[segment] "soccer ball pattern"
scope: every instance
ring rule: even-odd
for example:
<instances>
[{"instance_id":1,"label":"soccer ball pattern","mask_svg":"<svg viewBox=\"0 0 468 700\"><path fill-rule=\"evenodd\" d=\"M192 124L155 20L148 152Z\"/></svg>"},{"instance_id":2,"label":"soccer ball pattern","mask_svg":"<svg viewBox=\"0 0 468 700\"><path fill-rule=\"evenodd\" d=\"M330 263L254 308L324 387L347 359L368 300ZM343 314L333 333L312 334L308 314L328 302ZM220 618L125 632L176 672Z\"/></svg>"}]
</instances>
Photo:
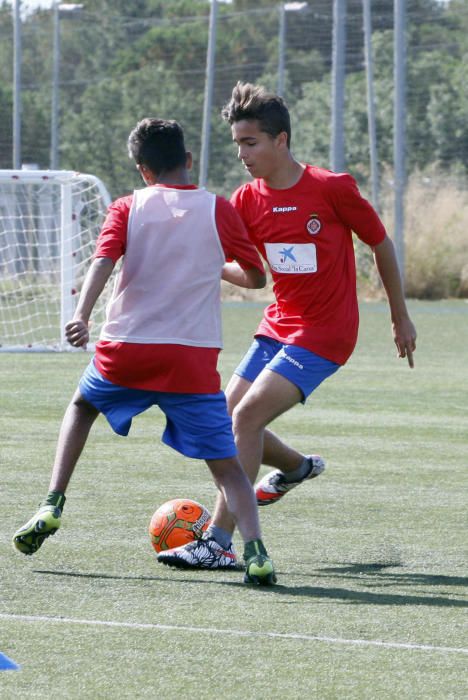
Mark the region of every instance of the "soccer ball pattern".
<instances>
[{"instance_id":1,"label":"soccer ball pattern","mask_svg":"<svg viewBox=\"0 0 468 700\"><path fill-rule=\"evenodd\" d=\"M163 504L156 510L151 519L149 527L149 534L154 551L159 552L183 545L201 537L208 527L211 521L211 516L208 510L198 502L188 499L174 499Z\"/></svg>"}]
</instances>

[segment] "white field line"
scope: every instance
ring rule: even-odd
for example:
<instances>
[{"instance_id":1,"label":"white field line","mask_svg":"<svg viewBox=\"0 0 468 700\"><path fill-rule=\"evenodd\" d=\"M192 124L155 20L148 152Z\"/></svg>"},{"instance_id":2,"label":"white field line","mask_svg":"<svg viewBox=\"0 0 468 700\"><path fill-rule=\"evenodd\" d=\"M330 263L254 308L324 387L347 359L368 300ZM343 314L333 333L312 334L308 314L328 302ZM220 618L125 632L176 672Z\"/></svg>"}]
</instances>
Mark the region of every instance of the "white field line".
<instances>
[{"instance_id":1,"label":"white field line","mask_svg":"<svg viewBox=\"0 0 468 700\"><path fill-rule=\"evenodd\" d=\"M312 641L333 644L359 646L370 646L393 649L400 649L435 652L468 654L468 648L439 646L410 643L387 642L378 640L351 639L293 633L260 632L243 630L233 630L215 628L158 624L154 623L141 623L80 619L76 618L0 613L0 619L28 622L53 623L111 627L144 630L170 631L232 636L258 638L269 638L287 640Z\"/></svg>"}]
</instances>

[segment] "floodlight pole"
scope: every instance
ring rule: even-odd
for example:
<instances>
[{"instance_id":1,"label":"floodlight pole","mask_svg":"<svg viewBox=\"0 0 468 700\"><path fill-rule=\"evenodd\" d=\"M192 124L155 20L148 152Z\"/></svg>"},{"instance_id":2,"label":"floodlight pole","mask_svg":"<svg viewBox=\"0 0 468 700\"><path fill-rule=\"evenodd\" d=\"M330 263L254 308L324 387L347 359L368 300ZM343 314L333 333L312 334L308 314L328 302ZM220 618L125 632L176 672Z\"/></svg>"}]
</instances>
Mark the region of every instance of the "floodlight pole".
<instances>
[{"instance_id":1,"label":"floodlight pole","mask_svg":"<svg viewBox=\"0 0 468 700\"><path fill-rule=\"evenodd\" d=\"M278 95L282 97L284 93L284 83L285 61L285 45L286 23L286 13L285 4L281 3L279 6L279 23L278 46L278 78L277 91Z\"/></svg>"},{"instance_id":2,"label":"floodlight pole","mask_svg":"<svg viewBox=\"0 0 468 700\"><path fill-rule=\"evenodd\" d=\"M22 111L21 88L21 62L22 58L21 31L21 4L20 0L14 0L13 5L14 43L13 89L13 146L12 159L13 169L17 170L21 168L21 121Z\"/></svg>"},{"instance_id":3,"label":"floodlight pole","mask_svg":"<svg viewBox=\"0 0 468 700\"><path fill-rule=\"evenodd\" d=\"M283 3L283 2L278 6L279 16L278 47L278 69L277 94L282 97L284 96L285 82L285 64L286 42L286 30L287 12L300 12L308 9L308 2L295 2Z\"/></svg>"},{"instance_id":4,"label":"floodlight pole","mask_svg":"<svg viewBox=\"0 0 468 700\"><path fill-rule=\"evenodd\" d=\"M60 54L61 54L60 35L60 27L61 13L66 17L71 17L79 13L83 8L83 4L63 4L56 0L53 6L53 55L52 78L51 120L50 147L50 170L57 170L59 167L59 149L60 115L59 92Z\"/></svg>"},{"instance_id":5,"label":"floodlight pole","mask_svg":"<svg viewBox=\"0 0 468 700\"><path fill-rule=\"evenodd\" d=\"M374 86L372 42L371 0L363 0L363 17L364 39L364 46L366 73L367 89L367 106L370 159L372 202L378 212L380 208L379 179L379 173L377 151L376 126L375 107Z\"/></svg>"},{"instance_id":6,"label":"floodlight pole","mask_svg":"<svg viewBox=\"0 0 468 700\"><path fill-rule=\"evenodd\" d=\"M211 115L213 96L213 91L215 64L218 5L218 0L211 0L208 43L207 52L204 105L201 146L199 176L199 187L206 187L207 181L210 143Z\"/></svg>"},{"instance_id":7,"label":"floodlight pole","mask_svg":"<svg viewBox=\"0 0 468 700\"><path fill-rule=\"evenodd\" d=\"M345 61L346 39L346 0L334 0L333 11L333 54L332 77L332 103L331 126L330 165L332 171L341 172L345 169L344 120L345 98Z\"/></svg>"},{"instance_id":8,"label":"floodlight pole","mask_svg":"<svg viewBox=\"0 0 468 700\"><path fill-rule=\"evenodd\" d=\"M406 137L405 121L406 107L406 49L405 40L406 0L395 0L394 5L394 138L394 239L397 258L403 282L405 278L404 233L404 199L406 183L406 163L405 159Z\"/></svg>"},{"instance_id":9,"label":"floodlight pole","mask_svg":"<svg viewBox=\"0 0 468 700\"><path fill-rule=\"evenodd\" d=\"M51 113L50 156L50 170L58 170L59 114L59 77L60 55L60 30L59 3L55 2L53 6L53 55L52 78L52 94Z\"/></svg>"}]
</instances>

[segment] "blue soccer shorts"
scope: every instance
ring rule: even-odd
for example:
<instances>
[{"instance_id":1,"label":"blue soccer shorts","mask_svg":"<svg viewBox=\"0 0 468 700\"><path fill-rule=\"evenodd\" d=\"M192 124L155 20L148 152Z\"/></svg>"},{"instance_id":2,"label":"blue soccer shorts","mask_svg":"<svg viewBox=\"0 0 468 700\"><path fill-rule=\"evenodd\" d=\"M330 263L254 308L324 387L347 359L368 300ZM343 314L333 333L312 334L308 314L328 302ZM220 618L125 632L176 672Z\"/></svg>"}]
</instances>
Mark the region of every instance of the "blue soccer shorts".
<instances>
[{"instance_id":1,"label":"blue soccer shorts","mask_svg":"<svg viewBox=\"0 0 468 700\"><path fill-rule=\"evenodd\" d=\"M265 369L278 373L299 388L303 396L302 403L327 378L333 374L339 369L340 365L298 346L284 344L274 339L264 336L258 336L254 340L244 357L236 369L234 373L250 382L254 382L258 375Z\"/></svg>"},{"instance_id":2,"label":"blue soccer shorts","mask_svg":"<svg viewBox=\"0 0 468 700\"><path fill-rule=\"evenodd\" d=\"M155 404L166 416L166 426L161 441L187 457L207 460L228 458L237 454L232 431L232 422L227 410L225 394L221 391L215 394L197 394L162 392L128 388L114 384L102 376L92 360L86 369L79 383L79 390L84 399L105 416L113 430L120 435L125 436L129 433L133 417L143 412Z\"/></svg>"}]
</instances>

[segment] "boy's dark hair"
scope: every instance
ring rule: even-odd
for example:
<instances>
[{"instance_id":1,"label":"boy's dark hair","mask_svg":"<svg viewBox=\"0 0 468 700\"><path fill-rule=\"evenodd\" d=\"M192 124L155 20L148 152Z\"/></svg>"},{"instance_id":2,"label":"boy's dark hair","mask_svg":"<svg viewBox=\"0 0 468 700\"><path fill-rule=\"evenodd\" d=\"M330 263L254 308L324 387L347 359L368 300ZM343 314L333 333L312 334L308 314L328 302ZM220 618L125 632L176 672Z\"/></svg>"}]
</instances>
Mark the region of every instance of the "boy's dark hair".
<instances>
[{"instance_id":1,"label":"boy's dark hair","mask_svg":"<svg viewBox=\"0 0 468 700\"><path fill-rule=\"evenodd\" d=\"M157 176L185 166L187 156L185 147L183 130L177 122L172 120L164 120L153 118L145 118L139 122L131 132L128 138L128 148L129 156L133 158L137 164L146 166Z\"/></svg>"},{"instance_id":2,"label":"boy's dark hair","mask_svg":"<svg viewBox=\"0 0 468 700\"><path fill-rule=\"evenodd\" d=\"M258 120L260 130L275 138L280 132L286 132L288 149L290 147L291 133L290 115L287 106L281 97L267 91L264 87L246 83L238 82L232 92L231 99L222 110L222 117L231 125L235 122L243 120Z\"/></svg>"}]
</instances>

